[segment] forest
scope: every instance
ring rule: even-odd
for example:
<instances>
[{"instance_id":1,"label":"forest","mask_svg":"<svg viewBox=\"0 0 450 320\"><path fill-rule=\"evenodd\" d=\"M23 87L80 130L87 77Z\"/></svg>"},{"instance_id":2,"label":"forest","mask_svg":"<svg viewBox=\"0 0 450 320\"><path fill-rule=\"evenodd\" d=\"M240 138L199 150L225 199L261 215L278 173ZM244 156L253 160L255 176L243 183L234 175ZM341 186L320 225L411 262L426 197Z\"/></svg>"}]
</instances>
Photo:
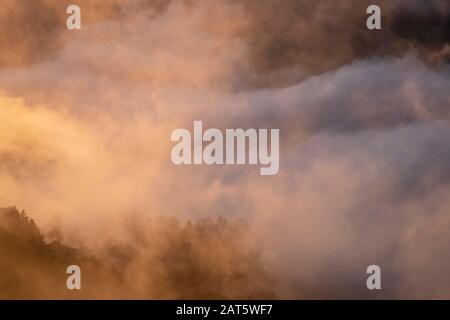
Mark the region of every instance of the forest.
<instances>
[{"instance_id":1,"label":"forest","mask_svg":"<svg viewBox=\"0 0 450 320\"><path fill-rule=\"evenodd\" d=\"M77 249L64 244L64 239L48 241L35 223L24 211L20 212L14 207L0 209L0 299L83 299L87 298L102 299L124 298L145 299L218 299L245 298L250 299L273 298L277 297L279 286L274 272L263 263L259 253L245 239L246 224L242 221L229 222L224 219L208 219L195 222L187 222L184 226L180 226L175 219L161 219L153 221L143 227L131 228L133 243L106 246L96 257L85 249ZM73 264L81 266L82 290L67 290L66 285L66 267Z\"/></svg>"}]
</instances>

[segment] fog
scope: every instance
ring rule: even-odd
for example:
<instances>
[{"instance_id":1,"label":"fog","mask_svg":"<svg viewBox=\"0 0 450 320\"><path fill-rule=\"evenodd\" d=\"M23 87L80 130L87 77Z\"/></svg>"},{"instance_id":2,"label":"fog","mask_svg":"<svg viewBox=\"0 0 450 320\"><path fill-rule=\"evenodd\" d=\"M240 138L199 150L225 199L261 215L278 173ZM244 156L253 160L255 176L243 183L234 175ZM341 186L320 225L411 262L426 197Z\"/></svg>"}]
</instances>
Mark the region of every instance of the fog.
<instances>
[{"instance_id":1,"label":"fog","mask_svg":"<svg viewBox=\"0 0 450 320\"><path fill-rule=\"evenodd\" d=\"M200 245L201 255L192 255L224 273L234 265L223 261L223 255L239 256L241 250L255 250L274 281L250 280L249 297L270 295L292 298L448 298L449 236L450 140L450 114L449 27L450 6L447 1L377 1L383 12L383 31L369 31L365 27L367 1L265 1L126 1L79 1L83 18L82 31L65 30L66 1L38 0L32 7L25 1L16 0L0 6L0 18L4 33L0 38L0 207L17 206L33 218L49 244L54 240L55 229L62 244L96 256L104 267L127 271L131 266L147 288L138 288L136 278L126 284L130 297L190 297L189 292L155 281L155 270L169 268L173 262L155 258L150 272L135 259L165 247L155 239L159 226L141 231L152 245L136 245L139 232L129 226L172 217L181 225L221 217L231 222L246 221L245 240L228 245L225 237L221 254ZM280 128L280 170L276 176L260 176L256 166L175 166L170 160L172 130L192 127L193 120L202 120L206 128ZM374 263L383 269L383 292L374 294L366 289L366 267ZM111 247L130 248L133 262L123 269L111 253ZM215 296L235 297L240 290L223 287ZM105 285L113 292L115 283L106 271ZM198 289L191 297L208 296L208 289ZM280 285L268 293L265 287L272 283ZM162 231L162 242L171 234ZM431 32L425 32L432 20Z\"/></svg>"}]
</instances>

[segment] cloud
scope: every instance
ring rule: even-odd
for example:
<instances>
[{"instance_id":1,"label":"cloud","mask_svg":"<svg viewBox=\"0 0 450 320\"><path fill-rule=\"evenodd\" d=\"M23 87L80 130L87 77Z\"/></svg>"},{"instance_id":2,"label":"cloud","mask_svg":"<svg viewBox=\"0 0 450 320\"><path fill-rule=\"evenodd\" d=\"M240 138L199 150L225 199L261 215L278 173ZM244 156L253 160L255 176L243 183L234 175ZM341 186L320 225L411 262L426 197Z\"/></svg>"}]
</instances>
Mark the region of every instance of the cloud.
<instances>
[{"instance_id":1,"label":"cloud","mask_svg":"<svg viewBox=\"0 0 450 320\"><path fill-rule=\"evenodd\" d=\"M245 218L249 223L251 240L267 261L276 261L290 287L289 297L371 297L365 287L365 267L377 263L383 268L383 297L448 297L449 291L444 270L450 260L441 247L449 241L446 231L450 169L448 93L450 88L450 75L445 56L448 40L444 22L449 8L444 1L380 2L386 22L384 31L372 33L365 29L365 2L287 1L282 5L269 1L227 2L175 1L134 1L125 7L113 1L82 3L87 26L75 34L54 27L64 20L64 14L52 1L39 1L36 6L56 8L52 14L38 7L33 11L49 38L36 33L31 41L20 37L28 26L13 28L0 43L2 49L17 38L23 39L0 55L2 96L0 100L0 206L16 205L27 210L46 232L57 226L63 230L65 242L102 255L109 246L136 240L129 221L172 216L181 221L221 216L231 219ZM206 128L280 128L281 150L280 174L262 178L254 167L174 167L170 161L170 132L179 127L191 128L193 120L202 120ZM432 39L406 26L425 21L431 17L436 21ZM19 6L6 17L29 16L28 8ZM430 252L436 255L430 264Z\"/></svg>"}]
</instances>

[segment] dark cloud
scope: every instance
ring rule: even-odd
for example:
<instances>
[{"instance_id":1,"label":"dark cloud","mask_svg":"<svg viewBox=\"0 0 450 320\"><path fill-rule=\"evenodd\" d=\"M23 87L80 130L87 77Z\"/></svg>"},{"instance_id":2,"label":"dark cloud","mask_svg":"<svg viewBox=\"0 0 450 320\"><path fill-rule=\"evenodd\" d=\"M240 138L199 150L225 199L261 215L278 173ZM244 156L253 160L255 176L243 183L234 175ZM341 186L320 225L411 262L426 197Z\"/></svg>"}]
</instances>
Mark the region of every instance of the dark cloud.
<instances>
[{"instance_id":1,"label":"dark cloud","mask_svg":"<svg viewBox=\"0 0 450 320\"><path fill-rule=\"evenodd\" d=\"M49 52L53 52L59 47L56 39L58 31L63 30L62 19L58 18L58 15L54 8L46 3L45 0L30 1L22 0L4 2L0 8L0 27L3 31L0 36L0 66L4 67L19 66L34 63L45 58Z\"/></svg>"},{"instance_id":2,"label":"dark cloud","mask_svg":"<svg viewBox=\"0 0 450 320\"><path fill-rule=\"evenodd\" d=\"M278 1L244 1L247 14L251 17L247 34L252 57L251 61L254 73L250 75L250 82L263 86L292 84L310 76L332 70L358 59L392 56L401 56L412 50L416 50L424 61L433 63L445 61L449 54L441 56L441 52L449 43L449 15L450 11L448 2L439 0L395 1L359 1L347 0L338 2L332 1L294 0ZM379 5L382 11L382 30L371 31L366 28L367 7L373 4Z\"/></svg>"},{"instance_id":3,"label":"dark cloud","mask_svg":"<svg viewBox=\"0 0 450 320\"><path fill-rule=\"evenodd\" d=\"M244 17L245 23L229 36L244 41L251 57L248 61L241 61L242 73L235 81L237 88L252 86L283 86L298 82L310 76L332 70L358 59L393 55L400 56L411 50L417 50L424 61L432 63L445 62L448 58L450 5L446 1L438 0L391 1L383 0L373 1L365 0L361 1L347 0L342 1L286 0L282 1L260 0L216 2L217 11L222 7L231 6L239 8L241 14L228 17L230 24L241 24L240 19ZM65 30L65 9L72 1L40 0L31 3L19 0L2 7L2 29L7 30L0 38L0 48L4 48L0 57L0 67L17 66L43 61L63 47L67 39L73 36ZM77 1L82 8L83 22L87 29L89 25L109 20L118 20L137 14L142 11L151 11L153 17L164 16L169 6L179 2L192 8L202 7L202 1L144 0L133 0L126 3L114 0L107 1ZM382 10L383 29L379 31L368 31L365 25L367 17L366 8L373 3L379 5Z\"/></svg>"},{"instance_id":4,"label":"dark cloud","mask_svg":"<svg viewBox=\"0 0 450 320\"><path fill-rule=\"evenodd\" d=\"M413 44L419 47L423 46L438 49L450 44L450 3L444 0L426 1L413 0L415 1L410 1L394 11L394 16L391 24L392 32L402 39L413 42Z\"/></svg>"}]
</instances>

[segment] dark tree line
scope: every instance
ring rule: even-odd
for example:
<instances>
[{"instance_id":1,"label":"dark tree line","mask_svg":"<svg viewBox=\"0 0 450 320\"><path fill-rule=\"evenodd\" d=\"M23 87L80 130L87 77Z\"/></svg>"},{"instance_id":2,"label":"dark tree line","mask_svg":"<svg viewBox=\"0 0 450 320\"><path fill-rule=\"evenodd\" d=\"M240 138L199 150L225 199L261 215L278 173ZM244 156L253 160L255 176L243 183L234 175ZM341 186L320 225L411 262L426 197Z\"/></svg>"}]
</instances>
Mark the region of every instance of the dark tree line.
<instances>
[{"instance_id":1,"label":"dark tree line","mask_svg":"<svg viewBox=\"0 0 450 320\"><path fill-rule=\"evenodd\" d=\"M15 207L0 209L0 299L70 298L136 298L140 299L163 298L207 299L274 298L280 291L274 271L262 261L260 254L246 239L246 225L243 221L230 222L223 219L189 222L182 226L174 219L158 219L145 222L130 223L130 242L110 244L96 257L88 252L65 245L59 240L51 242L47 241L33 220L28 217L25 212L19 212ZM66 267L73 264L79 265L82 272L82 290L71 291L66 288Z\"/></svg>"}]
</instances>

